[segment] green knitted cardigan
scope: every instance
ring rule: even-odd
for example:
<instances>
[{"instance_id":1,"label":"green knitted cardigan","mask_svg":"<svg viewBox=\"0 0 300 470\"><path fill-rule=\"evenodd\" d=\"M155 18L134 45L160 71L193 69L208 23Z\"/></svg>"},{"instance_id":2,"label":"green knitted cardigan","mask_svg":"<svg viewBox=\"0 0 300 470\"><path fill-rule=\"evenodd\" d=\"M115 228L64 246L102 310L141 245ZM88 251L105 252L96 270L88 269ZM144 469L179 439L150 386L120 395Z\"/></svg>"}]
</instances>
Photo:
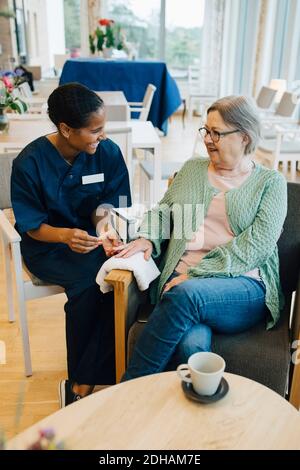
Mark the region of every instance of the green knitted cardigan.
<instances>
[{"instance_id":1,"label":"green knitted cardigan","mask_svg":"<svg viewBox=\"0 0 300 470\"><path fill-rule=\"evenodd\" d=\"M265 301L271 315L267 323L267 328L274 326L280 315L280 310L283 306L283 297L280 285L277 241L281 233L287 210L287 185L283 176L278 172L256 164L255 169L241 186L227 191L225 195L227 217L234 237L228 244L218 246L207 254L197 266L188 269L188 276L201 278L214 277L234 277L242 275L258 267L266 289ZM186 243L203 222L212 199L219 191L210 185L208 178L209 159L194 158L186 162L158 205L145 214L137 236L149 239L154 244L153 258L161 257L159 264L161 275L152 285L151 292L152 301L156 303L168 278L173 272L185 250ZM166 240L168 240L166 250L162 249ZM181 216L183 206L185 210Z\"/></svg>"}]
</instances>

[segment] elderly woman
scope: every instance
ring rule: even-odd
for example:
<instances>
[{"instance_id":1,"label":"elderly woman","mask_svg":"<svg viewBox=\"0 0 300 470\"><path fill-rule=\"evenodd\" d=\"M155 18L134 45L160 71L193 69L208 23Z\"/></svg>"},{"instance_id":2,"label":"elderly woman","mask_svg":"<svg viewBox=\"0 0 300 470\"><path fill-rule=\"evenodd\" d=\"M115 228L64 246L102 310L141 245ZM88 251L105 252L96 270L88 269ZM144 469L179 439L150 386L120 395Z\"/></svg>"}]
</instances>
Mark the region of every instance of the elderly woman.
<instances>
[{"instance_id":1,"label":"elderly woman","mask_svg":"<svg viewBox=\"0 0 300 470\"><path fill-rule=\"evenodd\" d=\"M168 237L168 217L171 211L172 224L170 240L161 264L162 273L156 291L157 298L161 297L139 339L123 380L162 371L170 366L170 361L184 362L193 352L210 350L212 332L233 334L245 331L266 318L268 329L275 325L279 317L282 299L279 277L279 265L277 245L287 211L287 188L285 179L277 171L264 168L253 161L252 157L259 137L260 127L256 112L249 100L242 96L228 96L217 101L208 109L206 125L200 129L210 159L193 159L186 162L158 206L146 215L139 232L140 238L132 242L117 255L127 257L138 251L145 251L145 258L160 256L163 241ZM178 217L178 207L182 208L182 218ZM180 237L183 225L188 227ZM189 221L192 229L189 234Z\"/></svg>"}]
</instances>

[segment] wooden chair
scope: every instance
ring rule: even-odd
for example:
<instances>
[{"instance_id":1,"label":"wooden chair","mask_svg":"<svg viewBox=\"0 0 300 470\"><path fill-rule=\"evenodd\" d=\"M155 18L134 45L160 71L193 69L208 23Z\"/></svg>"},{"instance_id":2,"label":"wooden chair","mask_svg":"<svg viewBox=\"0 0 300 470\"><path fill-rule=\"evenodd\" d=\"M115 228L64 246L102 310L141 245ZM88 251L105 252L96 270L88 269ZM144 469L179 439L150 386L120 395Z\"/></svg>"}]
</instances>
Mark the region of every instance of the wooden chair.
<instances>
[{"instance_id":1,"label":"wooden chair","mask_svg":"<svg viewBox=\"0 0 300 470\"><path fill-rule=\"evenodd\" d=\"M204 116L208 107L217 99L218 92L217 91L218 86L217 81L214 77L215 75L212 70L208 66L208 68L196 66L188 66L188 98L187 102L188 114L188 119L191 120L192 118L195 103L199 101L201 108L201 115Z\"/></svg>"},{"instance_id":2,"label":"wooden chair","mask_svg":"<svg viewBox=\"0 0 300 470\"><path fill-rule=\"evenodd\" d=\"M32 65L30 66L26 64L26 66L25 66L28 71L31 72L33 76L33 80L36 81L41 80L42 76L42 67L40 65L32 66Z\"/></svg>"},{"instance_id":3,"label":"wooden chair","mask_svg":"<svg viewBox=\"0 0 300 470\"><path fill-rule=\"evenodd\" d=\"M65 63L69 58L70 60L70 55L68 54L54 54L54 71L56 76L60 76Z\"/></svg>"},{"instance_id":4,"label":"wooden chair","mask_svg":"<svg viewBox=\"0 0 300 470\"><path fill-rule=\"evenodd\" d=\"M155 204L154 189L153 180L154 182L154 164L152 161L144 160L139 163L139 202L147 207L151 207ZM185 162L171 161L169 162L162 162L161 169L161 185L164 192L167 188L170 175L175 174L173 173L178 172Z\"/></svg>"},{"instance_id":5,"label":"wooden chair","mask_svg":"<svg viewBox=\"0 0 300 470\"><path fill-rule=\"evenodd\" d=\"M268 139L264 139L259 145L256 151L256 159L269 168L278 169L281 161L282 164L282 170L286 175L288 168L288 164L290 167L291 179L295 181L296 175L297 165L300 160L300 128L298 125L298 128L277 130L275 134L275 140Z\"/></svg>"},{"instance_id":6,"label":"wooden chair","mask_svg":"<svg viewBox=\"0 0 300 470\"><path fill-rule=\"evenodd\" d=\"M269 87L263 86L260 91L256 99L256 103L258 107L264 110L269 109L273 102L276 94L277 90L274 89Z\"/></svg>"},{"instance_id":7,"label":"wooden chair","mask_svg":"<svg viewBox=\"0 0 300 470\"><path fill-rule=\"evenodd\" d=\"M153 84L149 84L147 87L144 97L142 102L129 102L130 110L131 113L139 113L139 117L138 119L142 121L147 121L151 106L156 88Z\"/></svg>"},{"instance_id":8,"label":"wooden chair","mask_svg":"<svg viewBox=\"0 0 300 470\"><path fill-rule=\"evenodd\" d=\"M28 108L28 113L43 113L45 114L47 110L47 105L46 101L43 97L33 96L32 92L27 82L23 82L25 83L20 84L18 88L14 90L17 95L27 104Z\"/></svg>"},{"instance_id":9,"label":"wooden chair","mask_svg":"<svg viewBox=\"0 0 300 470\"><path fill-rule=\"evenodd\" d=\"M0 155L0 234L2 241L4 257L6 284L6 294L8 305L8 317L10 322L15 321L15 311L18 310L19 316L23 347L23 352L25 371L26 376L32 376L32 367L28 327L26 302L30 300L54 295L65 292L63 288L59 286L47 284L30 273L23 263L20 248L21 237L20 236L8 219L2 209L11 209L10 190L10 178L13 159L16 157L16 153L7 152ZM14 305L13 288L13 273L14 271L18 304L18 308ZM24 269L30 278L24 281Z\"/></svg>"},{"instance_id":10,"label":"wooden chair","mask_svg":"<svg viewBox=\"0 0 300 470\"><path fill-rule=\"evenodd\" d=\"M288 396L292 405L300 407L300 365L291 363L291 354L299 359L300 347L300 206L300 184L288 183L288 212L283 231L278 244L280 260L280 275L286 303L281 315L281 319L273 329L267 331L264 322L244 333L233 335L225 335L217 334L213 336L212 350L224 356L226 363L226 371L247 377L257 381L267 386L283 396ZM137 338L153 308L147 301L147 293L138 291L132 272L121 270L112 270L105 280L113 286L115 299L116 369L116 379L120 380L125 370L127 359L130 355ZM292 296L295 291L295 300L291 315Z\"/></svg>"},{"instance_id":11,"label":"wooden chair","mask_svg":"<svg viewBox=\"0 0 300 470\"><path fill-rule=\"evenodd\" d=\"M262 135L263 139L276 139L276 126L280 126L286 129L291 129L298 125L298 119L295 117L297 113L297 102L298 102L296 94L289 92L284 92L278 105L274 112L268 112L264 115L261 116L262 131Z\"/></svg>"},{"instance_id":12,"label":"wooden chair","mask_svg":"<svg viewBox=\"0 0 300 470\"><path fill-rule=\"evenodd\" d=\"M107 137L114 141L120 148L127 166L130 180L131 184L133 179L132 154L132 129L125 121L122 126L119 122L117 127L111 124L113 123L108 122L105 131Z\"/></svg>"},{"instance_id":13,"label":"wooden chair","mask_svg":"<svg viewBox=\"0 0 300 470\"><path fill-rule=\"evenodd\" d=\"M5 264L6 290L6 294L8 305L8 317L10 322L15 321L15 311L18 310L22 337L25 372L26 376L32 376L32 366L28 328L26 302L35 299L54 295L65 292L61 286L55 285L50 285L32 274L23 263L20 248L21 237L10 222L3 211L5 209L11 209L10 188L10 182L12 163L17 154L16 150L22 150L17 144L0 144L0 148L3 152L0 156L0 236L2 240ZM131 127L124 126L119 128L110 129L107 134L120 145L124 158L129 160L131 149ZM13 272L15 275L16 288L18 303L18 308L14 305L13 288ZM28 279L24 280L24 272L27 273Z\"/></svg>"}]
</instances>

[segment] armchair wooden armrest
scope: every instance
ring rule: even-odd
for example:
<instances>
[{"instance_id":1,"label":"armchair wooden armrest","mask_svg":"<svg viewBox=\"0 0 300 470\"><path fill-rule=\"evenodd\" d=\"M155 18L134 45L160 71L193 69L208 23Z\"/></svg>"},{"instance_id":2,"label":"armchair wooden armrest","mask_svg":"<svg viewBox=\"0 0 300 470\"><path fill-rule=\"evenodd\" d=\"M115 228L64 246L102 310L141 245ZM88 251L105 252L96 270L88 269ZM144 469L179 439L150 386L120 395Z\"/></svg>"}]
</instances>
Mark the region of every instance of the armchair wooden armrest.
<instances>
[{"instance_id":1,"label":"armchair wooden armrest","mask_svg":"<svg viewBox=\"0 0 300 470\"><path fill-rule=\"evenodd\" d=\"M292 354L294 355L296 359L296 363L294 367L292 378L290 397L289 400L292 405L296 407L298 411L300 407L300 361L299 363L300 357L300 335L298 338L298 343L296 351Z\"/></svg>"},{"instance_id":2,"label":"armchair wooden armrest","mask_svg":"<svg viewBox=\"0 0 300 470\"><path fill-rule=\"evenodd\" d=\"M293 405L299 410L300 406L300 277L299 277L294 306L293 312L292 327L292 341L297 341L295 349L292 353L293 354L292 358L296 361L293 367L293 372L291 380L291 384L289 401Z\"/></svg>"},{"instance_id":3,"label":"armchair wooden armrest","mask_svg":"<svg viewBox=\"0 0 300 470\"><path fill-rule=\"evenodd\" d=\"M145 294L139 290L132 272L127 270L119 270L115 269L110 272L105 279L106 282L113 286L114 292L114 306L115 328L115 351L116 373L116 383L119 383L121 378L125 371L126 366L127 336L129 329L135 320L138 308L145 298Z\"/></svg>"}]
</instances>

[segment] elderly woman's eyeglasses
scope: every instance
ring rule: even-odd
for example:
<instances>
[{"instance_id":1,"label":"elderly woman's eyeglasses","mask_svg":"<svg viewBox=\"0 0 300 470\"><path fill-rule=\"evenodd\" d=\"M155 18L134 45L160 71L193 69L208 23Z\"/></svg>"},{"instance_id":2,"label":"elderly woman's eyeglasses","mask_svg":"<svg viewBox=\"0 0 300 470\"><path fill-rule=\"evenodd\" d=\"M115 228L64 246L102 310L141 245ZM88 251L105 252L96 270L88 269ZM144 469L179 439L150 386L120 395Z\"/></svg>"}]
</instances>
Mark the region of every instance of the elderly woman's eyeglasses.
<instances>
[{"instance_id":1,"label":"elderly woman's eyeglasses","mask_svg":"<svg viewBox=\"0 0 300 470\"><path fill-rule=\"evenodd\" d=\"M221 132L213 130L209 130L205 127L202 127L198 129L203 139L207 137L207 135L210 135L211 140L215 143L216 143L220 140L220 136L221 137L238 132L240 132L238 129L230 131Z\"/></svg>"}]
</instances>

